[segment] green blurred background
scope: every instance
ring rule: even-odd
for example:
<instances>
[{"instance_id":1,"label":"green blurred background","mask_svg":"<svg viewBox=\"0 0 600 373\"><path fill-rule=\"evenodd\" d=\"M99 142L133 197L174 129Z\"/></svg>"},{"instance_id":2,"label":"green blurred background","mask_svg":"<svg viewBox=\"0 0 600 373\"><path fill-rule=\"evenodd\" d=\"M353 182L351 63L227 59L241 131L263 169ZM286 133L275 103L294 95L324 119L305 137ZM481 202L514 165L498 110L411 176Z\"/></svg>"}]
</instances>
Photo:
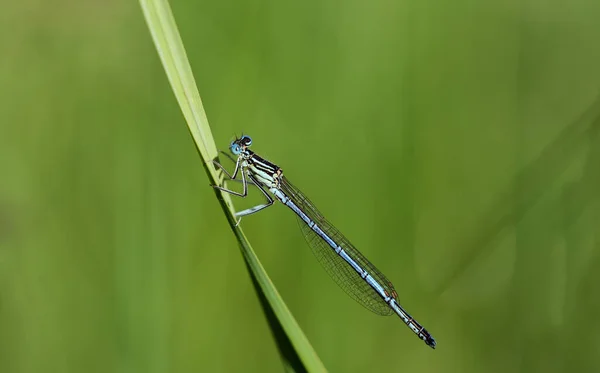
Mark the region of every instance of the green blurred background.
<instances>
[{"instance_id":1,"label":"green blurred background","mask_svg":"<svg viewBox=\"0 0 600 373\"><path fill-rule=\"evenodd\" d=\"M365 310L339 290L312 256L290 211L279 205L243 221L244 228L274 282L326 366L333 372L600 372L600 166L600 1L497 1L493 2L421 0L387 1L196 1L172 0L172 5L218 146L225 149L235 134L251 134L254 150L282 166L287 176L394 282L404 306L438 339L435 352L418 340L396 317L379 317ZM137 1L25 1L4 3L0 19L0 372L280 372L283 367L235 241L211 188L153 46ZM239 209L261 200L256 193L247 201L236 201Z\"/></svg>"}]
</instances>

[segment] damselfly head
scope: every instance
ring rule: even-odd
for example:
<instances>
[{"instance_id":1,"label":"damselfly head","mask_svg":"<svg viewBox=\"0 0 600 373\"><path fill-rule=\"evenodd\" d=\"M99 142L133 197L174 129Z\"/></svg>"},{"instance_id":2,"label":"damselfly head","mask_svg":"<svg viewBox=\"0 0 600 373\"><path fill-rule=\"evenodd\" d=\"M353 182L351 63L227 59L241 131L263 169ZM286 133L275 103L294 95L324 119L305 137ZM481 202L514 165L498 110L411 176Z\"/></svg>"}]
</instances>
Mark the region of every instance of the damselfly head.
<instances>
[{"instance_id":1,"label":"damselfly head","mask_svg":"<svg viewBox=\"0 0 600 373\"><path fill-rule=\"evenodd\" d=\"M245 135L244 135L240 138L235 140L230 144L230 148L231 152L235 155L239 155L246 150L246 148L250 146L252 144L252 140L249 136Z\"/></svg>"}]
</instances>

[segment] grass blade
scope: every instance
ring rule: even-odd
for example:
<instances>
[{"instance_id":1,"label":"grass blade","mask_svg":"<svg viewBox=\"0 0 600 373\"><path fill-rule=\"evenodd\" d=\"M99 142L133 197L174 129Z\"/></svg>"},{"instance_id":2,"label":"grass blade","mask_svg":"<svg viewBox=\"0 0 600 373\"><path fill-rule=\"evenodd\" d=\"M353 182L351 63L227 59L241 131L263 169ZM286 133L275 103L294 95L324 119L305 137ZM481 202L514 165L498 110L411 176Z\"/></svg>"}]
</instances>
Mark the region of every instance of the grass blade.
<instances>
[{"instance_id":1,"label":"grass blade","mask_svg":"<svg viewBox=\"0 0 600 373\"><path fill-rule=\"evenodd\" d=\"M166 0L140 0L141 7L157 50L168 78L186 121L211 183L216 184L221 180L211 161L217 157L218 153L183 45L169 5ZM265 271L240 227L236 227L233 206L229 195L215 190L232 230L238 241L255 289L287 370L318 372L326 371L321 361L295 320Z\"/></svg>"}]
</instances>

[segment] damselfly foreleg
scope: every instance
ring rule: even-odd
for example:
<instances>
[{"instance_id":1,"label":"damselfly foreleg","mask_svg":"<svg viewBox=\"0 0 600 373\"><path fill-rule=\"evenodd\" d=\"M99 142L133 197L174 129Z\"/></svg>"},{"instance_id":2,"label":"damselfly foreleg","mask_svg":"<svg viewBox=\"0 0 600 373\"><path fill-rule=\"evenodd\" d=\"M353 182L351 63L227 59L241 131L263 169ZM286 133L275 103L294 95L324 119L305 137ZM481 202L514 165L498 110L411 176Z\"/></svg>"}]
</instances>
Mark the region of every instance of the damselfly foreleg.
<instances>
[{"instance_id":1,"label":"damselfly foreleg","mask_svg":"<svg viewBox=\"0 0 600 373\"><path fill-rule=\"evenodd\" d=\"M215 188L227 193L238 196L243 197L247 197L248 185L245 175L246 174L245 170L242 170L241 173L242 180L241 181L243 185L243 192L241 193L232 190L216 185L211 185ZM213 159L213 163L219 166L227 175L231 180L235 180L235 178L240 168L240 163L239 159L236 163L236 167L232 176L217 162Z\"/></svg>"},{"instance_id":2,"label":"damselfly foreleg","mask_svg":"<svg viewBox=\"0 0 600 373\"><path fill-rule=\"evenodd\" d=\"M238 173L241 167L239 158L236 162L230 157L231 160L235 162L235 168L233 174L230 174L225 168L225 167L220 164L217 160L213 159L212 163L225 173L229 179L236 179Z\"/></svg>"}]
</instances>

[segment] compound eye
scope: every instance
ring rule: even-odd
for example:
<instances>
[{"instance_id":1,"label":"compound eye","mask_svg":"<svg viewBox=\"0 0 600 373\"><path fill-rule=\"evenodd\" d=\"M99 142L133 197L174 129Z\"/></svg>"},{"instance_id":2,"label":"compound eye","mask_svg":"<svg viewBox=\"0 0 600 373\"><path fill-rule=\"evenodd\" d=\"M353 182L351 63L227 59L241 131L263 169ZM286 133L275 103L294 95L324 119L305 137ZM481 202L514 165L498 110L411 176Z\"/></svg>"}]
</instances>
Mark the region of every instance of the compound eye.
<instances>
[{"instance_id":1,"label":"compound eye","mask_svg":"<svg viewBox=\"0 0 600 373\"><path fill-rule=\"evenodd\" d=\"M234 143L230 146L231 152L235 155L239 155L241 152L241 146L238 144Z\"/></svg>"},{"instance_id":2,"label":"compound eye","mask_svg":"<svg viewBox=\"0 0 600 373\"><path fill-rule=\"evenodd\" d=\"M252 139L248 136L244 135L240 140L245 146L250 146L252 143Z\"/></svg>"}]
</instances>

